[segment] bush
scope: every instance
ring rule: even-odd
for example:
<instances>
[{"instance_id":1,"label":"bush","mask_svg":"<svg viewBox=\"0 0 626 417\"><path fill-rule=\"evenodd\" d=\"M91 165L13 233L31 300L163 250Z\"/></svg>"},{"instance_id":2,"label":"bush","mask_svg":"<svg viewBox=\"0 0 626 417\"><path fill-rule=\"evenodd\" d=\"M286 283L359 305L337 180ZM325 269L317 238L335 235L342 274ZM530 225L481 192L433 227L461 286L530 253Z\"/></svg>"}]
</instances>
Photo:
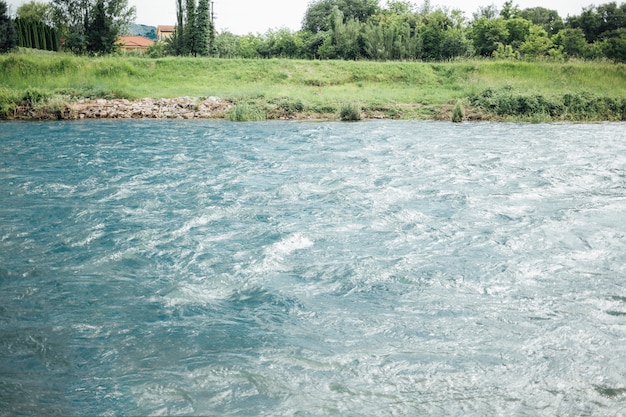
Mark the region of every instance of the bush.
<instances>
[{"instance_id":1,"label":"bush","mask_svg":"<svg viewBox=\"0 0 626 417\"><path fill-rule=\"evenodd\" d=\"M568 93L560 97L547 98L541 95L534 95L516 94L509 88L504 88L500 90L486 89L481 93L470 97L470 102L477 107L500 116L506 116L526 118L541 120L548 118L576 121L599 120L624 120L626 116L626 99L618 99L607 97L600 97L590 93Z\"/></svg>"},{"instance_id":2,"label":"bush","mask_svg":"<svg viewBox=\"0 0 626 417\"><path fill-rule=\"evenodd\" d=\"M346 103L341 106L339 113L340 119L343 121L357 121L361 120L361 106L353 103Z\"/></svg>"},{"instance_id":3,"label":"bush","mask_svg":"<svg viewBox=\"0 0 626 417\"><path fill-rule=\"evenodd\" d=\"M285 112L291 114L300 112L304 111L305 107L304 103L300 100L286 99L279 100L278 107Z\"/></svg>"},{"instance_id":4,"label":"bush","mask_svg":"<svg viewBox=\"0 0 626 417\"><path fill-rule=\"evenodd\" d=\"M31 106L35 105L48 99L49 95L42 91L35 88L29 87L25 92L22 98L23 102Z\"/></svg>"},{"instance_id":5,"label":"bush","mask_svg":"<svg viewBox=\"0 0 626 417\"><path fill-rule=\"evenodd\" d=\"M60 96L54 96L40 102L33 106L34 111L39 114L41 118L49 118L56 119L60 120L65 118L66 114L66 107L65 100Z\"/></svg>"}]
</instances>

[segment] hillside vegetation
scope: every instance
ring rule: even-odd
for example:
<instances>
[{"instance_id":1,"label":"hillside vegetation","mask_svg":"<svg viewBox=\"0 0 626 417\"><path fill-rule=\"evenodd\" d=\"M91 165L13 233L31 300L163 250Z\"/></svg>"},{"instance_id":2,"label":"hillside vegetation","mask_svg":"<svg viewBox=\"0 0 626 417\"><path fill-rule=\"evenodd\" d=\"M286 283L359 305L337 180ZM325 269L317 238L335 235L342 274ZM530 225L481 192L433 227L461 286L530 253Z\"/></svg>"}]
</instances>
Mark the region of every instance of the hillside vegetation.
<instances>
[{"instance_id":1,"label":"hillside vegetation","mask_svg":"<svg viewBox=\"0 0 626 417\"><path fill-rule=\"evenodd\" d=\"M359 105L365 117L436 119L449 119L456 104L463 103L466 119L539 120L626 120L626 65L595 61L539 62L485 60L464 60L441 63L409 62L333 61L276 59L262 60L174 57L156 59L125 57L84 57L67 54L23 51L0 56L0 118L11 118L19 106L42 106L85 98L122 98L126 99L218 96L237 105L245 105L268 118L337 118L343 105Z\"/></svg>"}]
</instances>

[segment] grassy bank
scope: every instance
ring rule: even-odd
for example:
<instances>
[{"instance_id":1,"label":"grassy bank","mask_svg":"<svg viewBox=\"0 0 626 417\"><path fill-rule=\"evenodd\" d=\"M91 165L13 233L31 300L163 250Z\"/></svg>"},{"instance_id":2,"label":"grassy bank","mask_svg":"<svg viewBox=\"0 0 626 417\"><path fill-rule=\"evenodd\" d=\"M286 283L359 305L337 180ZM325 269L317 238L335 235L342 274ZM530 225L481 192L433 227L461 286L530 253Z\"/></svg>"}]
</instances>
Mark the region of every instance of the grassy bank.
<instances>
[{"instance_id":1,"label":"grassy bank","mask_svg":"<svg viewBox=\"0 0 626 417\"><path fill-rule=\"evenodd\" d=\"M626 65L600 62L549 62L463 61L444 63L212 59L208 58L169 58L157 59L114 57L91 58L51 53L20 53L0 56L0 118L8 118L18 105L59 106L59 100L71 100L79 98L157 98L218 96L252 112L258 118L308 117L339 118L342 107L359 105L365 117L436 119L450 119L456 103L463 103L465 117L475 119L534 120L626 120ZM240 110L237 119L246 119Z\"/></svg>"}]
</instances>

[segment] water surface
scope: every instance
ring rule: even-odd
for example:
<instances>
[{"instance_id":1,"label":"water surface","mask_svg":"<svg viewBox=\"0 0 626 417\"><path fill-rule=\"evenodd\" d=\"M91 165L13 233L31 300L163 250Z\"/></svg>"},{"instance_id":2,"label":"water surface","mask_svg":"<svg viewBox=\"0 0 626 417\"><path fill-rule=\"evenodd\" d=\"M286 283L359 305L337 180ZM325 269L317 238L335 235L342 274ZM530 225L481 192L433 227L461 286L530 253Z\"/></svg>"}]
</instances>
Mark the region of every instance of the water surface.
<instances>
[{"instance_id":1,"label":"water surface","mask_svg":"<svg viewBox=\"0 0 626 417\"><path fill-rule=\"evenodd\" d=\"M426 122L303 123L283 122L239 124L211 121L101 121L69 123L0 123L0 415L417 416L622 416L626 407L626 124L461 124Z\"/></svg>"}]
</instances>

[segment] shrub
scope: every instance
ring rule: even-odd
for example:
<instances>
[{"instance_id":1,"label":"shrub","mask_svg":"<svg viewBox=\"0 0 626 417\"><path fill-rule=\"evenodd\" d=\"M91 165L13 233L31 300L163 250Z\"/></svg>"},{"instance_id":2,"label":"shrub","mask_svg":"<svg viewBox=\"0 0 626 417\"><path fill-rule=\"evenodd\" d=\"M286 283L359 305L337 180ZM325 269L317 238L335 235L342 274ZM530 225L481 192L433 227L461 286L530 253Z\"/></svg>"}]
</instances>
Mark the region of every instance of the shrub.
<instances>
[{"instance_id":1,"label":"shrub","mask_svg":"<svg viewBox=\"0 0 626 417\"><path fill-rule=\"evenodd\" d=\"M361 106L353 103L346 103L341 106L339 113L340 119L343 121L357 121L361 120Z\"/></svg>"},{"instance_id":2,"label":"shrub","mask_svg":"<svg viewBox=\"0 0 626 417\"><path fill-rule=\"evenodd\" d=\"M49 95L42 91L31 87L26 90L23 96L22 101L31 106L35 105L48 99Z\"/></svg>"},{"instance_id":3,"label":"shrub","mask_svg":"<svg viewBox=\"0 0 626 417\"><path fill-rule=\"evenodd\" d=\"M53 96L34 105L33 108L36 112L40 114L40 117L44 118L61 119L65 118L65 114L66 108L65 100L60 96Z\"/></svg>"},{"instance_id":4,"label":"shrub","mask_svg":"<svg viewBox=\"0 0 626 417\"><path fill-rule=\"evenodd\" d=\"M300 112L304 111L305 107L304 103L301 100L283 99L277 104L279 108L287 113L291 114Z\"/></svg>"}]
</instances>

